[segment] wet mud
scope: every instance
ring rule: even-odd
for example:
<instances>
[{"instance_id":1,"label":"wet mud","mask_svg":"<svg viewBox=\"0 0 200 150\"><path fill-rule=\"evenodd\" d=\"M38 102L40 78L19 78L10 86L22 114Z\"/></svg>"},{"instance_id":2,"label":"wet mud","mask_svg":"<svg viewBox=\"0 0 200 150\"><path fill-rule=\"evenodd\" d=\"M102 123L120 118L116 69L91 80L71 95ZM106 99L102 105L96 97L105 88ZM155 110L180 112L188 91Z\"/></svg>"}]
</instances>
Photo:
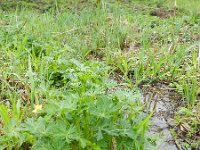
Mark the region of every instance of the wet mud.
<instances>
[{"instance_id":1,"label":"wet mud","mask_svg":"<svg viewBox=\"0 0 200 150\"><path fill-rule=\"evenodd\" d=\"M180 148L176 141L173 137L171 131L171 129L175 126L174 117L175 113L179 107L181 102L180 99L182 98L174 92L173 89L170 88L166 85L162 84L158 84L154 86L144 86L142 87L143 95L143 102L145 105L147 113L148 112L150 112L155 111L150 121L150 128L148 133L152 138L156 138L155 142L156 148L158 150L179 150Z\"/></svg>"}]
</instances>

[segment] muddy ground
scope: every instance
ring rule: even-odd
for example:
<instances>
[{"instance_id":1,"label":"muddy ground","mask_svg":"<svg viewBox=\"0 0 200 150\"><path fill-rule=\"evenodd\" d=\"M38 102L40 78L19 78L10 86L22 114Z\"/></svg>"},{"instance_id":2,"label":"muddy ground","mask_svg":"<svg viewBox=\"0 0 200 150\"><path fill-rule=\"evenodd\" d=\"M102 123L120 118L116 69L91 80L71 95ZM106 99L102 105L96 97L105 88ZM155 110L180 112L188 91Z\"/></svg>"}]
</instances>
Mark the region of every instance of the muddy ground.
<instances>
[{"instance_id":1,"label":"muddy ground","mask_svg":"<svg viewBox=\"0 0 200 150\"><path fill-rule=\"evenodd\" d=\"M152 117L150 122L151 125L148 134L152 137L156 139L155 141L156 149L161 150L161 149L166 150L185 150L189 149L184 146L187 141L188 143L186 136L184 136L182 127L177 124L175 118L176 113L177 113L183 104L182 105L182 100L180 95L175 92L174 89L169 87L169 85L165 84L158 83L158 84L151 86L150 85L142 86L143 98L143 100L142 100L146 107L146 111L149 112L155 111L153 117ZM180 133L180 135L178 139L175 135L174 137L174 132ZM200 146L193 149L200 150ZM187 144L191 144L192 140Z\"/></svg>"}]
</instances>

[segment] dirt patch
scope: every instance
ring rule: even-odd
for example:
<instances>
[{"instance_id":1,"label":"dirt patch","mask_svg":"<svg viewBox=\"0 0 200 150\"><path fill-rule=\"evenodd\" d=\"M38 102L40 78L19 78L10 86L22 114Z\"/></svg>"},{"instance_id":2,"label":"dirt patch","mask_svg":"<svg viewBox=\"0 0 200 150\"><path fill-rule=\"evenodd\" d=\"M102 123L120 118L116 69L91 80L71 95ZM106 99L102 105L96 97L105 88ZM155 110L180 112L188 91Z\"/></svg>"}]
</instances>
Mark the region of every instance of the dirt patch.
<instances>
[{"instance_id":1,"label":"dirt patch","mask_svg":"<svg viewBox=\"0 0 200 150\"><path fill-rule=\"evenodd\" d=\"M188 109L182 106L182 99L180 95L175 92L173 88L170 88L167 84L159 83L155 84L157 85L149 86L143 86L141 87L143 94L143 103L145 104L147 113L154 111L155 112L151 119L151 126L148 133L152 137L157 137L157 140L155 142L157 149L161 149L180 150L187 150L190 146L190 149L195 150L199 150L200 146L198 141L200 141L200 129L199 131L200 112L199 110L200 106L195 106L192 112L188 111ZM178 112L187 113L187 115L183 114L178 114L179 119L176 118ZM181 109L185 109L182 112ZM173 133L176 132L176 134Z\"/></svg>"},{"instance_id":2,"label":"dirt patch","mask_svg":"<svg viewBox=\"0 0 200 150\"><path fill-rule=\"evenodd\" d=\"M94 51L90 51L86 56L86 59L89 60L103 61L104 59L104 53L98 50Z\"/></svg>"},{"instance_id":3,"label":"dirt patch","mask_svg":"<svg viewBox=\"0 0 200 150\"><path fill-rule=\"evenodd\" d=\"M5 84L7 89L8 89L12 92L17 93L20 97L23 103L25 104L29 104L30 102L30 93L31 89L30 85L27 84L22 81L14 79L15 78L9 77L5 79L4 78L0 76L0 83L4 83ZM0 103L2 103L10 105L10 101L7 97L7 93L1 93L2 91L0 91L0 95L1 94L0 99Z\"/></svg>"},{"instance_id":4,"label":"dirt patch","mask_svg":"<svg viewBox=\"0 0 200 150\"><path fill-rule=\"evenodd\" d=\"M157 137L157 139L155 143L157 149L164 149L162 148L173 150L179 150L179 147L177 142L173 137L171 133L171 130L175 125L174 117L175 113L179 107L181 102L180 100L180 96L173 91L173 89L169 88L168 85L158 83L154 86L143 86L142 89L144 95L143 99L143 103L145 104L147 113L148 112L150 112L154 110L155 112L152 118L151 119L151 126L148 134L152 137Z\"/></svg>"},{"instance_id":5,"label":"dirt patch","mask_svg":"<svg viewBox=\"0 0 200 150\"><path fill-rule=\"evenodd\" d=\"M157 8L151 12L150 15L152 16L156 16L160 18L165 19L171 17L175 15L175 10L168 10L164 8Z\"/></svg>"},{"instance_id":6,"label":"dirt patch","mask_svg":"<svg viewBox=\"0 0 200 150\"><path fill-rule=\"evenodd\" d=\"M115 70L115 71L110 73L110 78L117 82L119 84L123 84L124 80L123 77L123 73L118 69L119 70Z\"/></svg>"},{"instance_id":7,"label":"dirt patch","mask_svg":"<svg viewBox=\"0 0 200 150\"><path fill-rule=\"evenodd\" d=\"M123 51L126 53L133 52L134 53L139 51L141 47L141 44L140 43L130 42L131 43L127 42L126 43L123 49Z\"/></svg>"},{"instance_id":8,"label":"dirt patch","mask_svg":"<svg viewBox=\"0 0 200 150\"><path fill-rule=\"evenodd\" d=\"M7 1L4 0L0 1L0 9L4 10L2 11L15 10L16 8L20 9L21 8L27 7L25 8L30 8L41 11L44 12L42 11L47 11L50 7L50 6L49 2L36 0L34 1L29 1L25 0L13 1L15 0Z\"/></svg>"}]
</instances>

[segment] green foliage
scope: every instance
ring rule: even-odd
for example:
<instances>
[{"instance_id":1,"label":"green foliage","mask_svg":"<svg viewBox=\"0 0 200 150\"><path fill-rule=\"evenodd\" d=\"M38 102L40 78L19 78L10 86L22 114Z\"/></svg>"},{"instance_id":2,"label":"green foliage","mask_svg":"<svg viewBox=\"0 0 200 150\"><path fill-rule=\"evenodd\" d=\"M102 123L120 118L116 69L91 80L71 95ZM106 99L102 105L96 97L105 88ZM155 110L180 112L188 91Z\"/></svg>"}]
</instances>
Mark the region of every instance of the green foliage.
<instances>
[{"instance_id":1,"label":"green foliage","mask_svg":"<svg viewBox=\"0 0 200 150\"><path fill-rule=\"evenodd\" d=\"M7 106L1 105L0 108L0 114L4 123L7 124L8 124L10 120L7 108L5 107Z\"/></svg>"},{"instance_id":2,"label":"green foliage","mask_svg":"<svg viewBox=\"0 0 200 150\"><path fill-rule=\"evenodd\" d=\"M199 105L199 64L198 60L199 52L197 48L200 30L199 26L198 1L192 0L188 6L186 0L177 0L177 14L173 17L174 3L170 1L116 1L92 0L88 1L54 0L30 1L32 0L8 1L2 0L0 4L0 92L0 149L84 149L125 149L129 150L136 149L140 150L145 149L149 146L146 135L151 114L144 114L141 102L142 95L136 87L142 84L150 84L163 81L171 84L185 101L189 112ZM189 133L195 133L198 125L194 120L190 120L193 131ZM158 9L164 14L167 18L151 13ZM111 79L110 74L115 76L120 78ZM185 122L178 117L179 123ZM192 113L191 118L196 117Z\"/></svg>"},{"instance_id":3,"label":"green foliage","mask_svg":"<svg viewBox=\"0 0 200 150\"><path fill-rule=\"evenodd\" d=\"M197 135L200 125L198 121L200 106L198 103L196 106L195 105L192 109L184 108L186 107L181 107L179 111L177 113L175 117L176 119L177 124L180 129L178 130L184 130L186 138L192 139ZM191 141L191 142L184 145L186 147L184 148L188 148L191 147L195 149L198 148L199 144L200 144L198 140L196 141ZM180 135L175 135L178 136Z\"/></svg>"},{"instance_id":4,"label":"green foliage","mask_svg":"<svg viewBox=\"0 0 200 150\"><path fill-rule=\"evenodd\" d=\"M40 112L34 117L25 119L23 122L18 125L14 135L9 132L16 127L11 125L10 130L5 130L9 127L4 128L6 134L2 136L0 144L4 144L12 142L14 144L10 147L20 147L24 143L29 143L32 145L32 149L47 149L45 148L55 149L71 148L80 149L88 148L95 149L100 149L104 148L109 149L112 145L112 138L116 138L117 144L138 149L142 148L145 142L144 131L146 130L147 122L150 118L141 117L141 109L143 108L138 105L138 98L130 91L118 91L110 93L106 93L107 89L113 88L117 85L114 81L110 81L105 76L107 71L102 65L96 62L90 62L80 63L79 61L75 60L60 62L60 58L53 62L46 62L49 66L48 71L51 72L54 65L57 67L55 70L61 73L63 79L57 82L63 82L61 87L56 84L57 78L49 78L50 81L55 80L55 82L50 82L52 87L58 87L61 93L56 95L56 98L53 93L48 93L47 98L48 100ZM10 120L6 112L4 111L6 107L4 106L1 112L6 124ZM130 143L125 142L130 140Z\"/></svg>"}]
</instances>

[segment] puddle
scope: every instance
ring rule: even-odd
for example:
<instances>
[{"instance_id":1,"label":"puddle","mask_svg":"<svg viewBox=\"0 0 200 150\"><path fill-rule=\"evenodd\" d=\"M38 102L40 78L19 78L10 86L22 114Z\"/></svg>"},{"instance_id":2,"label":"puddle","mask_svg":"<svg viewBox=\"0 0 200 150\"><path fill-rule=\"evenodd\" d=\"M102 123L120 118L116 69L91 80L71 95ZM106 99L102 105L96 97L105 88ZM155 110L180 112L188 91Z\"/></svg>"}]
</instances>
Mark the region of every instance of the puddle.
<instances>
[{"instance_id":1,"label":"puddle","mask_svg":"<svg viewBox=\"0 0 200 150\"><path fill-rule=\"evenodd\" d=\"M157 86L144 86L142 87L143 95L143 102L146 106L146 111L150 112L154 110L156 111L151 119L151 126L149 130L149 133L150 137L155 137L156 139L156 149L161 150L179 150L171 134L170 129L175 125L173 119L173 117L177 109L180 104L179 102L180 97L174 92L166 85L160 84L155 85Z\"/></svg>"}]
</instances>

